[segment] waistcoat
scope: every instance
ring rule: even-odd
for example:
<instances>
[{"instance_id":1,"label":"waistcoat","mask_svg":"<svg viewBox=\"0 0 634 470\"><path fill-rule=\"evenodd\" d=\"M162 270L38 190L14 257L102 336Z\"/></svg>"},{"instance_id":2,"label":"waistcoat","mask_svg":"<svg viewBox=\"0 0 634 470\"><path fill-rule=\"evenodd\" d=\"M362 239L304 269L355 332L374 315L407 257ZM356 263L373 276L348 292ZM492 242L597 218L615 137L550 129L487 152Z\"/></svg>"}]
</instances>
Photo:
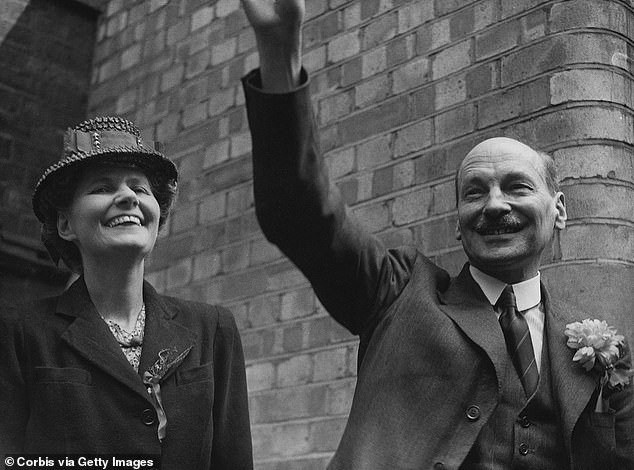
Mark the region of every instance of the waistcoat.
<instances>
[{"instance_id":1,"label":"waistcoat","mask_svg":"<svg viewBox=\"0 0 634 470\"><path fill-rule=\"evenodd\" d=\"M552 394L550 361L547 340L543 344L540 378L537 390L529 400L526 396L520 381L509 356L505 359L505 375L506 379L502 385L501 399L495 411L480 433L474 445L461 466L461 470L562 470L570 467L559 420L559 410Z\"/></svg>"}]
</instances>

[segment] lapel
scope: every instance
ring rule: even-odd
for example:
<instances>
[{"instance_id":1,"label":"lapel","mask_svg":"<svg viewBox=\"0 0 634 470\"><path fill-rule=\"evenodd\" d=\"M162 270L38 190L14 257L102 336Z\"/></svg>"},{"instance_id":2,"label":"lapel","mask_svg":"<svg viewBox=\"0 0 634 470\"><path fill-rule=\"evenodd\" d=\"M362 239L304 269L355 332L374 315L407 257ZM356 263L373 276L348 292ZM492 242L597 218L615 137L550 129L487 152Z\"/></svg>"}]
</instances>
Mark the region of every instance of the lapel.
<instances>
[{"instance_id":1,"label":"lapel","mask_svg":"<svg viewBox=\"0 0 634 470\"><path fill-rule=\"evenodd\" d=\"M73 321L62 335L62 340L84 358L119 382L148 400L149 396L141 378L129 364L105 322L100 317L89 296L83 278L80 277L69 289L60 296L56 311L58 315L74 317ZM194 345L194 333L173 321L178 310L168 308L161 302L160 297L148 283L144 283L144 299L146 303L146 322L144 340L139 369L139 375L153 364L162 349L175 348L179 351L184 351ZM168 375L174 371L170 370Z\"/></svg>"},{"instance_id":2,"label":"lapel","mask_svg":"<svg viewBox=\"0 0 634 470\"><path fill-rule=\"evenodd\" d=\"M551 300L543 284L541 285L542 299L546 315L544 340L548 342L549 354L551 365L551 377L553 393L558 403L561 415L564 435L566 442L570 443L573 429L583 411L591 399L593 392L599 387L595 376L587 372L572 360L575 352L566 345L567 339L565 332L566 324L582 320L574 316L576 311L561 307Z\"/></svg>"},{"instance_id":3,"label":"lapel","mask_svg":"<svg viewBox=\"0 0 634 470\"><path fill-rule=\"evenodd\" d=\"M194 332L177 322L176 318L179 312L176 307L165 305L160 296L149 283L144 282L144 298L146 305L146 320L144 342L139 367L139 374L142 378L144 372L152 367L159 358L159 352L170 351L171 357L182 356L180 361L167 370L161 378L161 382L171 375L196 343L196 336Z\"/></svg>"},{"instance_id":4,"label":"lapel","mask_svg":"<svg viewBox=\"0 0 634 470\"><path fill-rule=\"evenodd\" d=\"M129 388L140 394L147 399L147 393L142 382L128 362L105 322L101 318L90 298L82 276L71 287L59 297L56 314L75 318L62 335L62 339L73 349L91 363Z\"/></svg>"},{"instance_id":5,"label":"lapel","mask_svg":"<svg viewBox=\"0 0 634 470\"><path fill-rule=\"evenodd\" d=\"M470 274L467 262L458 276L450 285L447 291L439 294L439 299L441 303L441 308L468 337L485 352L494 367L499 388L505 379L505 364L507 352L502 331L499 326L495 312L482 291Z\"/></svg>"}]
</instances>

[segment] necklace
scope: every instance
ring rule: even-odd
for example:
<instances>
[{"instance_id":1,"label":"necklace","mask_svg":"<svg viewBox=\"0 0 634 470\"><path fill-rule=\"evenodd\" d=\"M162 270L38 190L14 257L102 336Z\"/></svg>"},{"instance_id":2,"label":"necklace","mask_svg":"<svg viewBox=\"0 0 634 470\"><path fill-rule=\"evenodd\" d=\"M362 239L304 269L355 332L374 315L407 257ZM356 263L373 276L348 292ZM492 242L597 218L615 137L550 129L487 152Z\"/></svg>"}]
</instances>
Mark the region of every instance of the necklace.
<instances>
[{"instance_id":1,"label":"necklace","mask_svg":"<svg viewBox=\"0 0 634 470\"><path fill-rule=\"evenodd\" d=\"M143 302L141 309L138 314L133 330L129 332L123 329L119 324L112 320L106 319L102 317L110 329L115 338L121 347L124 348L138 347L142 345L144 336L145 316L145 305Z\"/></svg>"}]
</instances>

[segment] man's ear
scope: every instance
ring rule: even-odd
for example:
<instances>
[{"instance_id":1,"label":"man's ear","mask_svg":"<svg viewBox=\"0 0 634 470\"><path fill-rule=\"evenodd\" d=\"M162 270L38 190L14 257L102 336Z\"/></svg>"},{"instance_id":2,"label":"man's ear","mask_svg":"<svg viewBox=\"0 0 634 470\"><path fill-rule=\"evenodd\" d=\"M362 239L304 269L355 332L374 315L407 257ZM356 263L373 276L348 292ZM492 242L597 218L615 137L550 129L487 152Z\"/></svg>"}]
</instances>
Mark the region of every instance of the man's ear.
<instances>
[{"instance_id":1,"label":"man's ear","mask_svg":"<svg viewBox=\"0 0 634 470\"><path fill-rule=\"evenodd\" d=\"M64 240L68 241L72 241L76 239L76 236L72 228L70 220L68 216L65 212L59 211L57 219L57 227L58 235Z\"/></svg>"},{"instance_id":2,"label":"man's ear","mask_svg":"<svg viewBox=\"0 0 634 470\"><path fill-rule=\"evenodd\" d=\"M457 219L455 229L455 235L457 240L460 241L461 241L461 234L459 221Z\"/></svg>"},{"instance_id":3,"label":"man's ear","mask_svg":"<svg viewBox=\"0 0 634 470\"><path fill-rule=\"evenodd\" d=\"M565 198L563 192L558 192L555 196L555 208L556 212L555 223L554 225L556 229L561 230L565 228L567 217L567 213L565 203Z\"/></svg>"}]
</instances>

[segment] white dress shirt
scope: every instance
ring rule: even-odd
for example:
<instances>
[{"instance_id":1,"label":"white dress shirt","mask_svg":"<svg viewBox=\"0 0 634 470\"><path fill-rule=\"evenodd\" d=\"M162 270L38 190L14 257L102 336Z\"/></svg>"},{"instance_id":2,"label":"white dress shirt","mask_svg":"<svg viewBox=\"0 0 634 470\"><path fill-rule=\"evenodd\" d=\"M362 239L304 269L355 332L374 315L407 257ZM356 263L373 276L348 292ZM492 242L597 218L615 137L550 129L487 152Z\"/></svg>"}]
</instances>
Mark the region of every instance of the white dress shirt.
<instances>
[{"instance_id":1,"label":"white dress shirt","mask_svg":"<svg viewBox=\"0 0 634 470\"><path fill-rule=\"evenodd\" d=\"M541 300L540 277L540 272L534 277L516 284L511 284L516 300L518 310L525 318L528 325L537 367L541 372L541 362L545 314ZM486 274L470 264L469 268L472 276L481 289L492 306L496 304L503 290L507 285L506 283ZM496 314L499 320L500 314L496 310Z\"/></svg>"}]
</instances>

